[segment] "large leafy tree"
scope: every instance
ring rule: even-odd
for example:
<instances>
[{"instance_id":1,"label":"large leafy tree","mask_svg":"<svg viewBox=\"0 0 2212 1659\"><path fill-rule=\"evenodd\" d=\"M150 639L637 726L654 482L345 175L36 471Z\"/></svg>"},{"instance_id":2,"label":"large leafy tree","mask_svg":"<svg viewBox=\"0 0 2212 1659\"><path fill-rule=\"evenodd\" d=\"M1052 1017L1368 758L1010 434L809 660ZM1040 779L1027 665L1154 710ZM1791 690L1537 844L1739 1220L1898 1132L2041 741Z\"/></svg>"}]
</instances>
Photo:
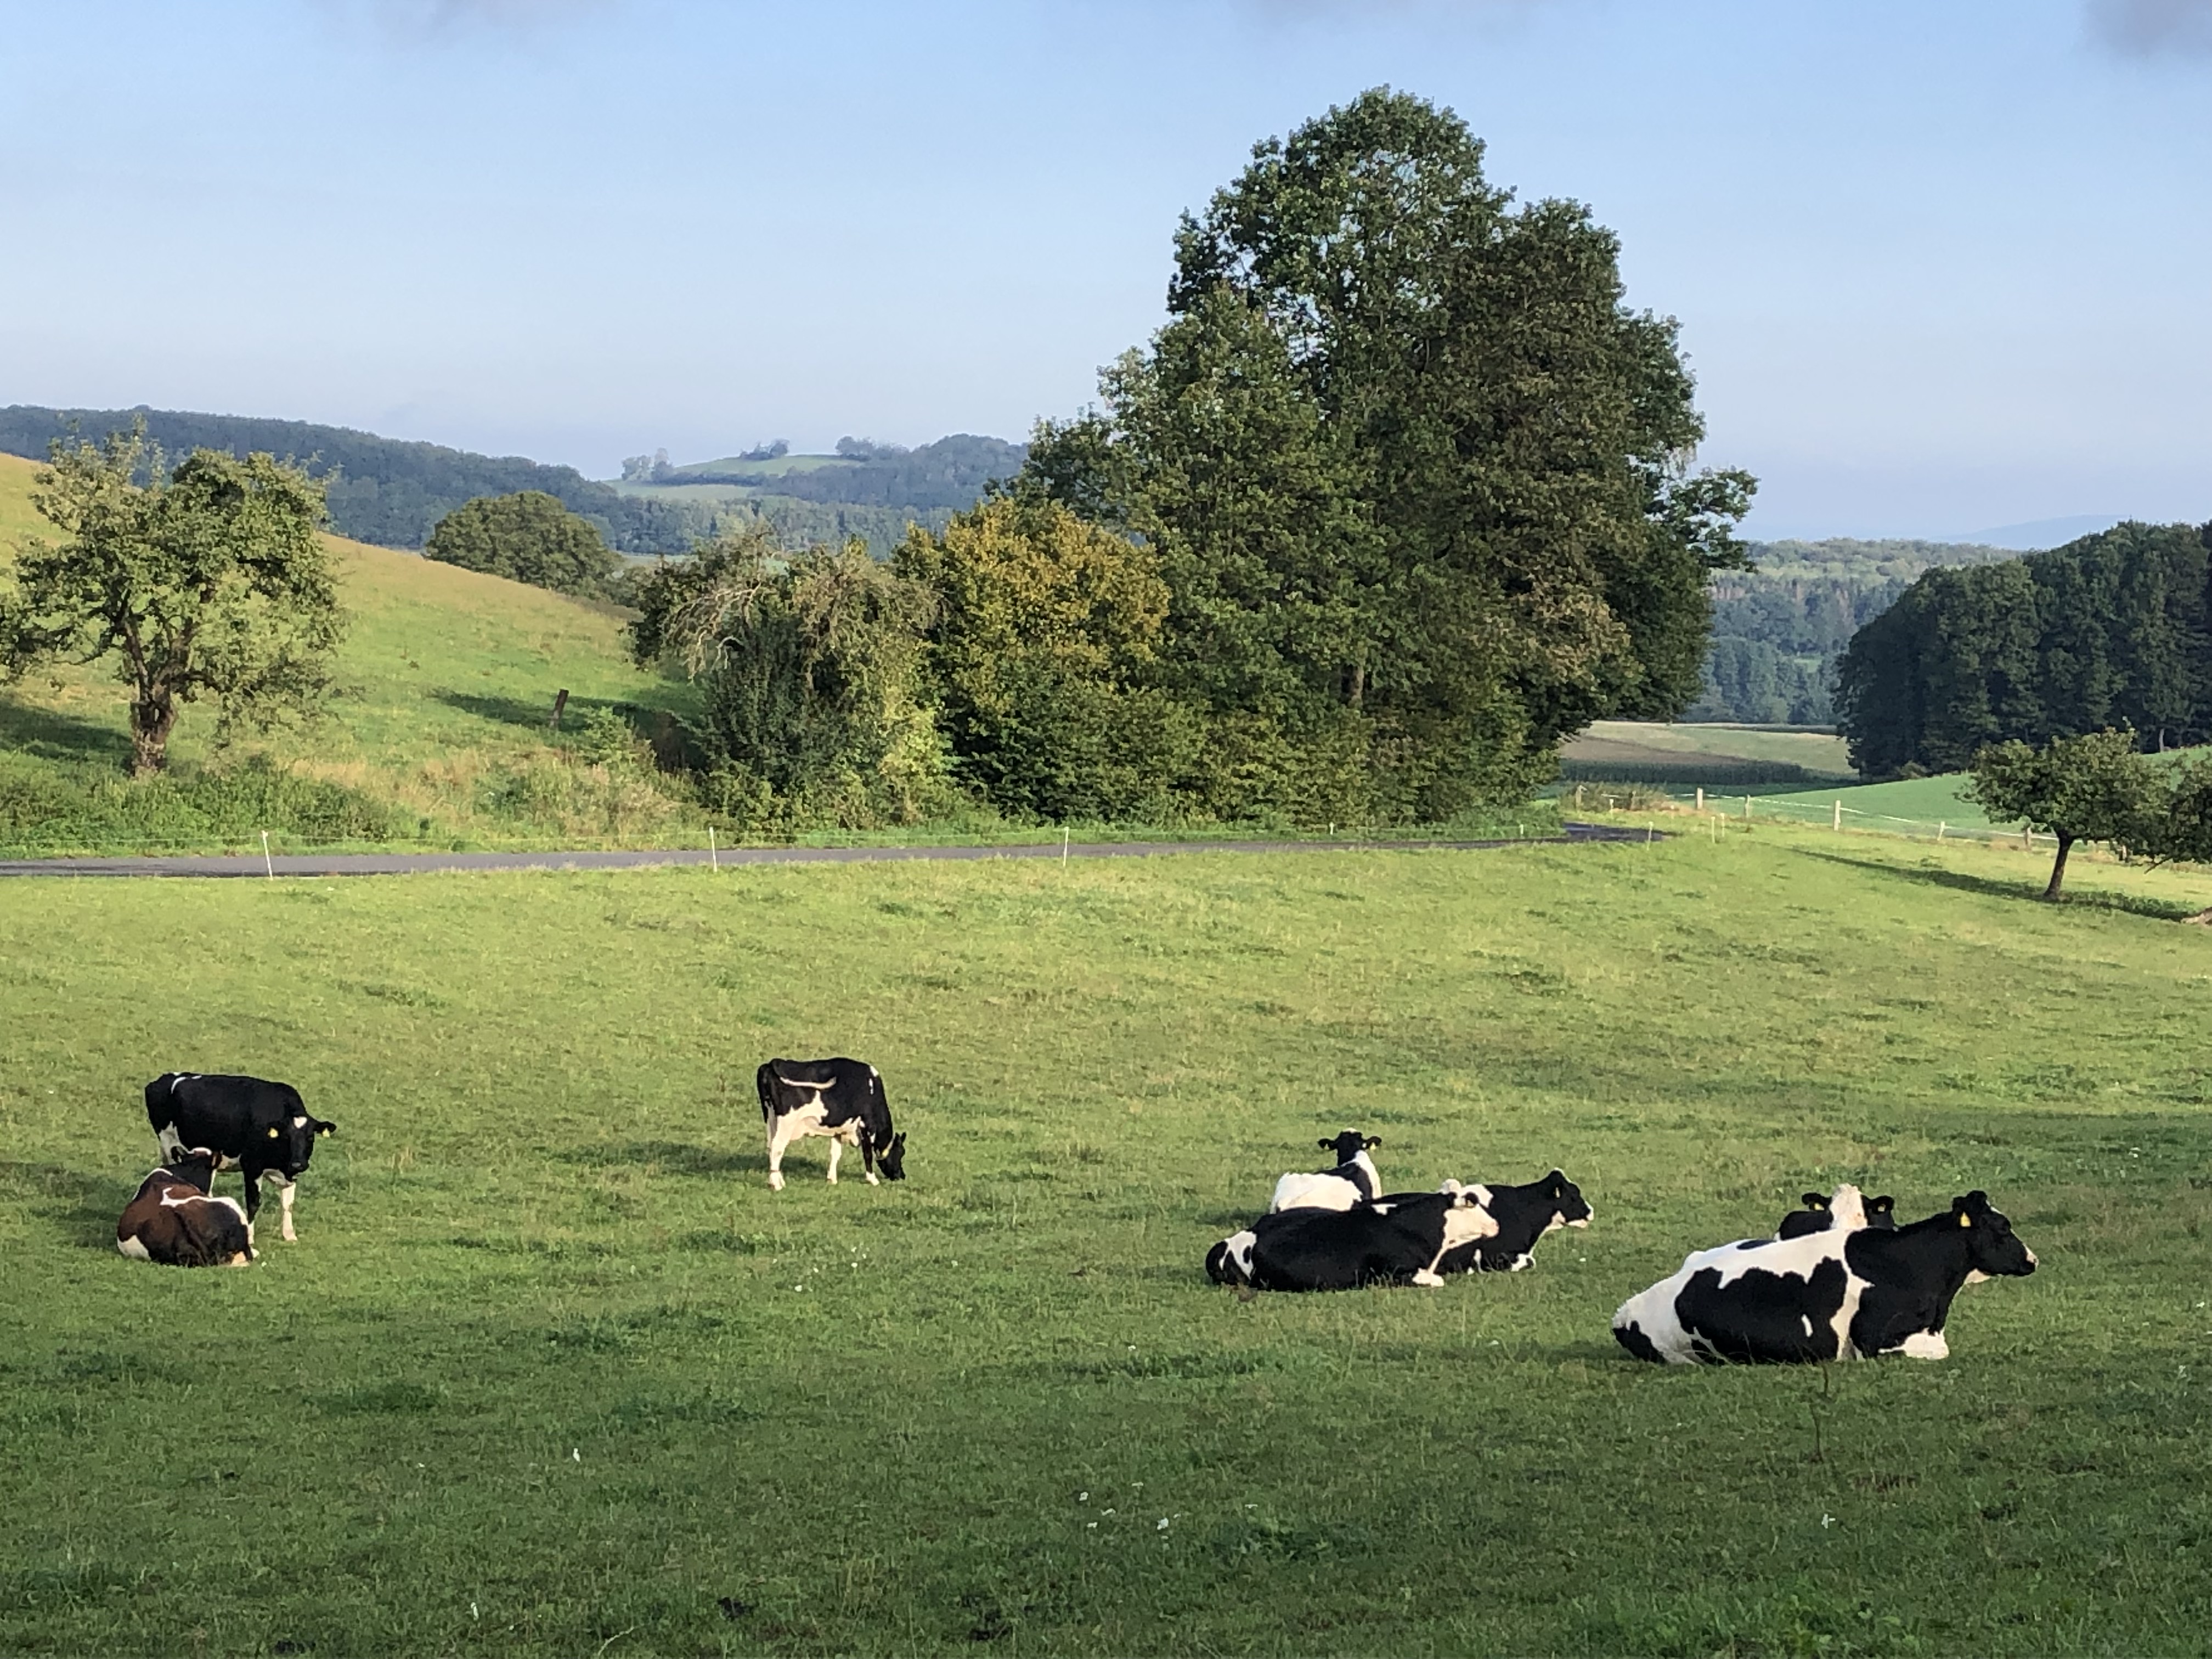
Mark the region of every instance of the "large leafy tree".
<instances>
[{"instance_id":1,"label":"large leafy tree","mask_svg":"<svg viewBox=\"0 0 2212 1659\"><path fill-rule=\"evenodd\" d=\"M130 691L134 772L143 775L165 768L171 734L183 707L205 698L217 705L219 736L313 710L327 687L329 660L343 628L327 554L318 532L325 515L321 483L267 455L197 451L170 471L140 428L99 443L57 442L32 498L39 513L60 532L59 539L32 541L15 566L15 591L0 594L0 671L11 678L52 660L110 661Z\"/></svg>"},{"instance_id":2,"label":"large leafy tree","mask_svg":"<svg viewBox=\"0 0 2212 1659\"><path fill-rule=\"evenodd\" d=\"M1292 809L1313 811L1362 793L1370 811L1432 817L1528 781L1562 738L1599 714L1669 715L1696 696L1709 621L1708 574L1742 562L1730 532L1753 488L1744 473L1691 471L1688 459L1703 432L1672 322L1625 306L1615 239L1572 203L1520 207L1482 174L1482 145L1450 112L1380 89L1255 150L1251 166L1180 230L1167 328L1106 374L1097 412L1038 432L1022 487L1133 531L1159 548L1174 599L1164 652L1172 684L1217 720L1227 750L1277 754Z\"/></svg>"},{"instance_id":3,"label":"large leafy tree","mask_svg":"<svg viewBox=\"0 0 2212 1659\"><path fill-rule=\"evenodd\" d=\"M759 817L795 813L836 819L852 825L911 821L944 802L943 746L921 696L922 631L934 611L930 592L870 558L862 542L787 556L763 526L704 544L691 559L663 562L639 581L630 648L641 665L658 661L680 668L703 686L707 744L720 765L721 803L729 810Z\"/></svg>"},{"instance_id":4,"label":"large leafy tree","mask_svg":"<svg viewBox=\"0 0 2212 1659\"><path fill-rule=\"evenodd\" d=\"M1177 778L1195 762L1198 734L1187 710L1156 685L1158 641L1170 599L1156 550L1081 520L1057 502L997 499L956 517L937 535L915 526L895 559L897 570L936 594L936 613L928 630L929 665L940 722L965 776L1000 807L1022 816L1052 819L1156 816L1166 808Z\"/></svg>"},{"instance_id":5,"label":"large leafy tree","mask_svg":"<svg viewBox=\"0 0 2212 1659\"><path fill-rule=\"evenodd\" d=\"M423 550L427 557L571 595L599 592L621 563L594 526L548 493L526 490L510 495L475 498L445 516L433 529Z\"/></svg>"}]
</instances>

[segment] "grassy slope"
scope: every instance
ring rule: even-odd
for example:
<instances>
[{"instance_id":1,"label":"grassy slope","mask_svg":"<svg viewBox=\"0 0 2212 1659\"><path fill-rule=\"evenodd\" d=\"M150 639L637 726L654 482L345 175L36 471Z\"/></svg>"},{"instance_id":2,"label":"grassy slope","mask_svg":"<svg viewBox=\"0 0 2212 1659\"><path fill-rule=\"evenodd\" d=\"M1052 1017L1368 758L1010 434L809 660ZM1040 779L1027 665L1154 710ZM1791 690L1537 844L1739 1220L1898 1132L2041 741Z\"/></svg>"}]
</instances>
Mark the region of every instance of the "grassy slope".
<instances>
[{"instance_id":1,"label":"grassy slope","mask_svg":"<svg viewBox=\"0 0 2212 1659\"><path fill-rule=\"evenodd\" d=\"M1854 821L1863 827L1879 830L1901 823L1932 826L1944 821L1954 826L1987 828L1990 823L1980 808L1960 798L1970 781L1962 774L1839 788L1834 787L1762 796L1759 805L1800 808L1806 812L1826 812L1835 800L1841 800L1849 812L1866 815Z\"/></svg>"},{"instance_id":2,"label":"grassy slope","mask_svg":"<svg viewBox=\"0 0 2212 1659\"><path fill-rule=\"evenodd\" d=\"M2212 1159L2200 1036L2212 937L2120 909L2027 903L2028 860L1759 830L1652 846L1016 866L878 866L287 884L55 882L10 888L0 913L0 1131L8 1284L0 1305L0 1649L345 1652L1082 1651L1826 1653L2202 1652L2212 1613L2212 1420L2202 1370ZM1801 1188L1854 1177L1918 1214L1984 1186L2043 1257L2042 1273L1961 1295L1948 1364L1674 1372L1635 1366L1607 1339L1610 1310L1695 1247L1770 1226ZM1573 1172L1597 1207L1595 1227L1547 1242L1531 1273L1420 1290L1243 1302L1203 1281L1200 1255L1346 1121L1376 1130L1394 1183ZM179 1274L117 1258L112 1223L149 1159L138 1086L169 1066L249 1068L292 1079L341 1129L303 1183L301 1239L250 1273ZM824 1188L808 1148L786 1194L766 1192L749 1073L764 1054L830 1052L876 1059L912 1142L904 1186ZM2142 903L2203 904L2203 879L2098 869ZM192 962L149 996L148 962Z\"/></svg>"},{"instance_id":3,"label":"grassy slope","mask_svg":"<svg viewBox=\"0 0 2212 1659\"><path fill-rule=\"evenodd\" d=\"M546 754L546 720L558 690L569 688L571 725L595 704L681 708L687 689L629 667L622 648L620 621L601 610L536 588L332 537L349 629L334 670L340 691L319 728L268 744L276 756L429 816L442 839L511 841L513 828L477 820L471 792L485 775ZM62 669L0 691L0 747L15 746L56 761L118 760L127 754L126 693L104 669ZM41 526L27 502L33 464L0 455L0 555ZM184 763L206 759L213 717L207 709L187 708L172 751Z\"/></svg>"}]
</instances>

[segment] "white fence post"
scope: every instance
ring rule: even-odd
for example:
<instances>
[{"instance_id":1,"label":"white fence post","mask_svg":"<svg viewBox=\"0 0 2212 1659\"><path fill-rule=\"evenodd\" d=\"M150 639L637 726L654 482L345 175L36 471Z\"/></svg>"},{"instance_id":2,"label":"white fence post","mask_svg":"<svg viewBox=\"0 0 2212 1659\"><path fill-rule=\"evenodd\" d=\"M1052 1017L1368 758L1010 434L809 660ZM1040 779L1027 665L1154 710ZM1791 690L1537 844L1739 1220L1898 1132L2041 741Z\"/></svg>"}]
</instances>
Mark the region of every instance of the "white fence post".
<instances>
[{"instance_id":1,"label":"white fence post","mask_svg":"<svg viewBox=\"0 0 2212 1659\"><path fill-rule=\"evenodd\" d=\"M1833 805L1832 829L1836 831L1840 832L1842 807L1841 802L1838 799Z\"/></svg>"},{"instance_id":2,"label":"white fence post","mask_svg":"<svg viewBox=\"0 0 2212 1659\"><path fill-rule=\"evenodd\" d=\"M719 871L719 863L714 829L710 824L708 830L710 857L710 869Z\"/></svg>"},{"instance_id":3,"label":"white fence post","mask_svg":"<svg viewBox=\"0 0 2212 1659\"><path fill-rule=\"evenodd\" d=\"M1945 821L1938 821L1938 835L1936 838L1939 843L1943 842L1947 826Z\"/></svg>"},{"instance_id":4,"label":"white fence post","mask_svg":"<svg viewBox=\"0 0 2212 1659\"><path fill-rule=\"evenodd\" d=\"M1744 799L1744 817L1747 822L1752 817L1752 798L1747 795Z\"/></svg>"},{"instance_id":5,"label":"white fence post","mask_svg":"<svg viewBox=\"0 0 2212 1659\"><path fill-rule=\"evenodd\" d=\"M264 830L260 832L264 854L264 867L268 879L273 881L273 861L270 858L269 836L268 832Z\"/></svg>"},{"instance_id":6,"label":"white fence post","mask_svg":"<svg viewBox=\"0 0 2212 1659\"><path fill-rule=\"evenodd\" d=\"M1696 792L1696 811L1702 815L1705 811L1705 793L1703 786L1698 786Z\"/></svg>"}]
</instances>

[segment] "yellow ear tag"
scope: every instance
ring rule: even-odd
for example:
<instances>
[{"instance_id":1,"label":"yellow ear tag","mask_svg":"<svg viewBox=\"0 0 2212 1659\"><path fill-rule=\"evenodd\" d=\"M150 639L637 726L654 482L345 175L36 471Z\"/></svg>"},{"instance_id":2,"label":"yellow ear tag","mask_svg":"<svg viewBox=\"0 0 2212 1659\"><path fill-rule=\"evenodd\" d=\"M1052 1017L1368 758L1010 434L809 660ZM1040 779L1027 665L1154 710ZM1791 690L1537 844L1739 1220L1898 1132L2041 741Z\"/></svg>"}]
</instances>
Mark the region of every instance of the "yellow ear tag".
<instances>
[{"instance_id":1,"label":"yellow ear tag","mask_svg":"<svg viewBox=\"0 0 2212 1659\"><path fill-rule=\"evenodd\" d=\"M270 1139L279 1139L279 1129L273 1127L267 1132Z\"/></svg>"},{"instance_id":2,"label":"yellow ear tag","mask_svg":"<svg viewBox=\"0 0 2212 1659\"><path fill-rule=\"evenodd\" d=\"M1962 1228L1972 1227L1972 1220L1969 1215L1962 1213L1960 1217L1960 1224Z\"/></svg>"}]
</instances>

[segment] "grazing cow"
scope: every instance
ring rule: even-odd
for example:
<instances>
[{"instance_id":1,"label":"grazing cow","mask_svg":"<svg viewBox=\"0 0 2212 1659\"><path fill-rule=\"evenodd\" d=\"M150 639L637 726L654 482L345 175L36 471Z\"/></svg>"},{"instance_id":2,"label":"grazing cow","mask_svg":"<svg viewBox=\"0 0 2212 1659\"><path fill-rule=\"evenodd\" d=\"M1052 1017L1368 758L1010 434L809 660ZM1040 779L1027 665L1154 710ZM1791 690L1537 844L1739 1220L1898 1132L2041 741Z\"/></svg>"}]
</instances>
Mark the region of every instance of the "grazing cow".
<instances>
[{"instance_id":1,"label":"grazing cow","mask_svg":"<svg viewBox=\"0 0 2212 1659\"><path fill-rule=\"evenodd\" d=\"M309 1164L316 1139L335 1133L335 1123L313 1117L292 1085L241 1076L167 1073L145 1086L147 1114L164 1158L173 1158L183 1146L204 1147L216 1154L216 1169L243 1170L246 1217L250 1224L258 1216L262 1177L270 1176L278 1183L282 1208L281 1236L285 1242L297 1242L292 1218L295 1182Z\"/></svg>"},{"instance_id":2,"label":"grazing cow","mask_svg":"<svg viewBox=\"0 0 2212 1659\"><path fill-rule=\"evenodd\" d=\"M1594 1212L1574 1182L1557 1168L1540 1181L1519 1186L1477 1185L1468 1188L1497 1224L1493 1235L1459 1245L1446 1253L1439 1270L1445 1273L1519 1271L1532 1265L1534 1243L1549 1232L1562 1227L1587 1228Z\"/></svg>"},{"instance_id":3,"label":"grazing cow","mask_svg":"<svg viewBox=\"0 0 2212 1659\"><path fill-rule=\"evenodd\" d=\"M1381 1193L1380 1176L1367 1151L1382 1144L1380 1139L1349 1128L1335 1137L1321 1139L1316 1144L1322 1149L1334 1151L1339 1162L1328 1171L1287 1173L1279 1179L1271 1201L1270 1214L1300 1207L1345 1211L1361 1202L1372 1200Z\"/></svg>"},{"instance_id":4,"label":"grazing cow","mask_svg":"<svg viewBox=\"0 0 2212 1659\"><path fill-rule=\"evenodd\" d=\"M895 1131L879 1073L867 1063L842 1057L808 1061L773 1059L757 1072L757 1085L768 1136L769 1185L774 1191L783 1188L781 1164L786 1148L796 1139L816 1136L830 1138L827 1180L835 1184L842 1147L852 1145L861 1150L866 1181L902 1180L905 1134Z\"/></svg>"},{"instance_id":5,"label":"grazing cow","mask_svg":"<svg viewBox=\"0 0 2212 1659\"><path fill-rule=\"evenodd\" d=\"M237 1200L210 1196L210 1189L218 1158L211 1150L199 1147L175 1157L149 1173L117 1224L117 1249L126 1258L179 1267L246 1266L253 1260L251 1224Z\"/></svg>"},{"instance_id":6,"label":"grazing cow","mask_svg":"<svg viewBox=\"0 0 2212 1659\"><path fill-rule=\"evenodd\" d=\"M1449 1250L1495 1233L1498 1223L1476 1200L1475 1189L1455 1186L1445 1191L1394 1197L1341 1210L1304 1207L1272 1213L1211 1249L1205 1264L1214 1282L1282 1291L1344 1290L1376 1284L1413 1284L1433 1288L1443 1283L1437 1267Z\"/></svg>"},{"instance_id":7,"label":"grazing cow","mask_svg":"<svg viewBox=\"0 0 2212 1659\"><path fill-rule=\"evenodd\" d=\"M1828 1195L1809 1191L1801 1195L1804 1208L1787 1213L1777 1228L1774 1238L1785 1240L1829 1230L1839 1220ZM1863 1218L1850 1224L1893 1231L1895 1224L1893 1215L1894 1198L1890 1194L1863 1200Z\"/></svg>"},{"instance_id":8,"label":"grazing cow","mask_svg":"<svg viewBox=\"0 0 2212 1659\"><path fill-rule=\"evenodd\" d=\"M1786 1363L1870 1358L1893 1352L1930 1360L1948 1356L1943 1327L1953 1299L1961 1286L1982 1278L2031 1274L2036 1256L2012 1231L2008 1220L1978 1190L1954 1199L1949 1209L1911 1225L1888 1230L1839 1225L1791 1239L1751 1241L1692 1255L1675 1274L1624 1304L1613 1319L1613 1334L1638 1358L1673 1363ZM1834 1206L1841 1218L1846 1197L1857 1207L1856 1188L1839 1188Z\"/></svg>"}]
</instances>

